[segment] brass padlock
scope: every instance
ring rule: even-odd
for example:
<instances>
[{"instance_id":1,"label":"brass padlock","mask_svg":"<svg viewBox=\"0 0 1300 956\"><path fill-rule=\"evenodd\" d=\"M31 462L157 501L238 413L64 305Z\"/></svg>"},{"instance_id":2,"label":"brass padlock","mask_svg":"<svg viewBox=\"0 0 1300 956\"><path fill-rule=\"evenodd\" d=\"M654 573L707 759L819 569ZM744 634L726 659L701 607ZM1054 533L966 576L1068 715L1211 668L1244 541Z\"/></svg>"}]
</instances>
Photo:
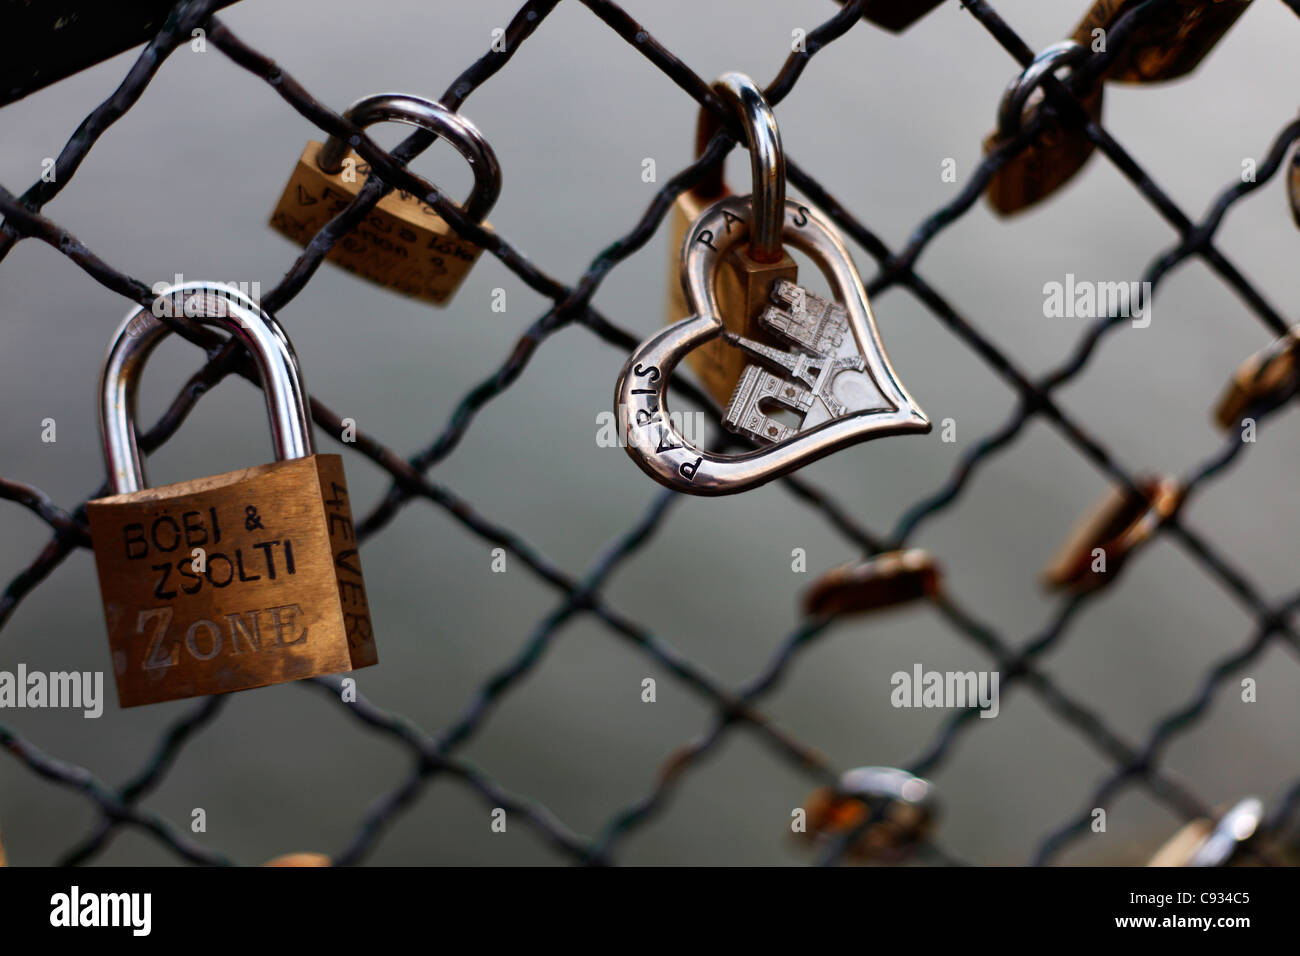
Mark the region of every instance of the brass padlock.
<instances>
[{"instance_id":1,"label":"brass padlock","mask_svg":"<svg viewBox=\"0 0 1300 956\"><path fill-rule=\"evenodd\" d=\"M309 852L297 852L283 855L273 858L262 864L263 868L304 868L329 867L333 865L330 857L324 854Z\"/></svg>"},{"instance_id":2,"label":"brass padlock","mask_svg":"<svg viewBox=\"0 0 1300 956\"><path fill-rule=\"evenodd\" d=\"M866 827L847 849L847 855L855 860L895 863L904 861L932 833L939 811L933 784L904 770L890 767L860 767L843 773L836 787L822 787L811 792L805 800L807 837L819 843L841 837L859 828L878 810L878 819Z\"/></svg>"},{"instance_id":3,"label":"brass padlock","mask_svg":"<svg viewBox=\"0 0 1300 956\"><path fill-rule=\"evenodd\" d=\"M922 549L881 552L864 561L852 562L831 569L819 577L805 592L803 598L804 613L811 616L856 614L893 607L938 595L941 590L942 575L938 564L930 553Z\"/></svg>"},{"instance_id":4,"label":"brass padlock","mask_svg":"<svg viewBox=\"0 0 1300 956\"><path fill-rule=\"evenodd\" d=\"M901 32L941 4L944 0L874 0L866 5L862 18L892 32ZM849 0L836 0L843 6Z\"/></svg>"},{"instance_id":5,"label":"brass padlock","mask_svg":"<svg viewBox=\"0 0 1300 956\"><path fill-rule=\"evenodd\" d=\"M985 194L994 210L1004 216L1020 211L1048 197L1080 171L1095 149L1080 126L1054 114L1044 119L1044 125L1030 144L1007 160L991 177ZM985 154L990 153L1018 134L1023 124L1033 119L1041 108L1051 109L1051 104L1031 103L1031 97L1042 95L1040 88L1046 77L1065 67L1074 68L1089 55L1087 49L1070 40L1047 47L1028 67L1008 85L1000 105L998 128L984 143ZM1099 83L1079 96L1080 107L1095 121L1101 117L1102 87Z\"/></svg>"},{"instance_id":6,"label":"brass padlock","mask_svg":"<svg viewBox=\"0 0 1300 956\"><path fill-rule=\"evenodd\" d=\"M1173 478L1141 475L1135 482L1142 497L1133 497L1125 488L1111 488L1100 502L1081 518L1042 573L1043 585L1050 590L1083 593L1099 590L1112 583L1133 553L1149 542L1159 528L1179 511L1187 491Z\"/></svg>"},{"instance_id":7,"label":"brass padlock","mask_svg":"<svg viewBox=\"0 0 1300 956\"><path fill-rule=\"evenodd\" d=\"M460 237L435 209L412 194L394 190L383 197L362 222L333 245L327 259L371 281L408 296L441 305L450 301L482 251L480 247ZM270 226L305 247L320 229L354 200L370 174L370 167L338 137L332 137L324 144L309 141L272 215ZM501 169L491 147L470 120L434 101L397 94L376 94L354 102L343 117L362 127L385 121L406 123L441 135L463 155L474 172L475 187L464 208L466 217L490 229L484 219L496 201L501 189Z\"/></svg>"},{"instance_id":8,"label":"brass padlock","mask_svg":"<svg viewBox=\"0 0 1300 956\"><path fill-rule=\"evenodd\" d=\"M248 346L263 383L278 461L163 487L147 487L134 424L139 374L147 357L170 330L150 309L131 312L110 347L100 384L100 425L112 495L88 503L87 510L120 705L124 707L251 688L364 667L378 662L342 462L337 454L314 455L306 395L294 353L278 323L245 294L215 283L188 283L166 289L154 304L156 314L226 328Z\"/></svg>"},{"instance_id":9,"label":"brass padlock","mask_svg":"<svg viewBox=\"0 0 1300 956\"><path fill-rule=\"evenodd\" d=\"M721 317L729 331L768 345L780 345L758 322L758 317L770 303L771 290L778 280L797 281L797 265L782 245L781 236L785 194L785 163L778 129L771 110L756 85L744 74L728 73L715 82L714 91L740 115L751 159L755 223L749 244L730 249L714 282ZM667 324L675 323L691 314L686 298L683 266L687 231L713 202L730 194L719 166L693 188L679 195L671 215L669 297ZM690 353L686 360L717 403L726 405L749 360L744 353L719 337ZM696 152L699 156L721 126L714 112L702 109L697 125Z\"/></svg>"},{"instance_id":10,"label":"brass padlock","mask_svg":"<svg viewBox=\"0 0 1300 956\"><path fill-rule=\"evenodd\" d=\"M1216 422L1223 429L1237 428L1255 405L1271 405L1285 401L1300 390L1300 326L1296 326L1265 349L1251 356L1240 365L1220 397L1214 412Z\"/></svg>"},{"instance_id":11,"label":"brass padlock","mask_svg":"<svg viewBox=\"0 0 1300 956\"><path fill-rule=\"evenodd\" d=\"M1198 818L1186 824L1147 863L1147 867L1221 867L1229 865L1242 847L1256 835L1264 819L1264 803L1257 797L1247 797L1237 802L1216 820Z\"/></svg>"},{"instance_id":12,"label":"brass padlock","mask_svg":"<svg viewBox=\"0 0 1300 956\"><path fill-rule=\"evenodd\" d=\"M1181 77L1193 71L1248 7L1251 0L1175 0L1140 20L1103 75L1107 81L1130 83L1163 82ZM1123 16L1148 0L1097 0L1073 33L1072 40L1089 47L1098 39L1097 31L1108 31Z\"/></svg>"}]
</instances>

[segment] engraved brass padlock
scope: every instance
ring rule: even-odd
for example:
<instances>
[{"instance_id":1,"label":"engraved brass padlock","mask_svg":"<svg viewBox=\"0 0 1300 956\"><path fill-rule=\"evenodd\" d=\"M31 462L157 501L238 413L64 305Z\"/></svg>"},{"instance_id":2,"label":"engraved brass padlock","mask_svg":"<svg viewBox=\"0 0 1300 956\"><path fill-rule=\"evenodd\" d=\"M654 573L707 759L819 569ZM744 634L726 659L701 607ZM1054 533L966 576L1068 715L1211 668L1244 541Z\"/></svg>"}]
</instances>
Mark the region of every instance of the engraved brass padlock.
<instances>
[{"instance_id":1,"label":"engraved brass padlock","mask_svg":"<svg viewBox=\"0 0 1300 956\"><path fill-rule=\"evenodd\" d=\"M1066 67L1075 67L1089 55L1087 49L1070 40L1047 47L1008 87L1000 104L998 129L985 140L984 151L990 153L1018 134L1023 124L1035 118L1040 108L1052 111L1031 143L1006 161L991 177L986 193L989 203L998 214L1006 216L1024 209L1050 196L1078 173L1093 153L1094 147L1080 126L1056 115L1050 104L1029 102L1035 94L1041 97L1041 85L1047 77ZM1099 83L1079 96L1080 107L1094 120L1100 119L1102 104L1102 87Z\"/></svg>"},{"instance_id":2,"label":"engraved brass padlock","mask_svg":"<svg viewBox=\"0 0 1300 956\"><path fill-rule=\"evenodd\" d=\"M1194 70L1248 7L1251 0L1174 0L1141 19L1103 75L1107 81L1130 83L1146 83L1167 81L1184 76ZM1093 45L1098 30L1107 31L1124 15L1143 4L1147 0L1097 0L1073 33L1072 40L1086 46Z\"/></svg>"},{"instance_id":3,"label":"engraved brass padlock","mask_svg":"<svg viewBox=\"0 0 1300 956\"><path fill-rule=\"evenodd\" d=\"M278 461L268 464L160 487L147 488L134 425L139 374L148 356L170 329L146 308L129 314L108 352L100 386L100 425L113 495L87 503L87 509L120 705L124 707L251 688L364 667L377 661L342 460L335 454L314 454L305 392L293 351L278 323L245 294L217 284L190 283L166 289L154 304L180 319L226 328L249 348L263 383Z\"/></svg>"},{"instance_id":4,"label":"engraved brass padlock","mask_svg":"<svg viewBox=\"0 0 1300 956\"><path fill-rule=\"evenodd\" d=\"M728 73L715 82L714 91L740 116L751 161L756 229L749 243L732 246L714 280L719 312L729 331L774 347L780 343L758 323L758 316L767 305L772 287L781 279L796 281L798 267L781 243L781 212L785 203L785 163L778 130L773 113L753 81L741 73ZM689 315L680 254L686 233L710 204L729 195L720 165L692 189L682 193L674 204L670 237L670 260L668 324L677 322ZM749 360L743 352L719 338L690 353L686 361L718 404L726 404ZM701 154L721 126L714 112L706 109L699 114L696 137L696 154Z\"/></svg>"},{"instance_id":5,"label":"engraved brass padlock","mask_svg":"<svg viewBox=\"0 0 1300 956\"><path fill-rule=\"evenodd\" d=\"M335 243L326 258L366 279L406 295L441 305L449 302L480 255L482 248L460 237L435 209L414 195L396 190L383 196L362 222ZM324 144L309 141L272 215L271 226L300 245L306 246L317 232L355 199L370 174L370 167L339 138L333 136ZM354 102L343 117L362 127L385 121L406 123L441 135L463 155L474 172L475 187L464 209L466 217L490 229L484 220L501 190L501 170L492 148L471 121L434 101L397 94L376 94Z\"/></svg>"}]
</instances>

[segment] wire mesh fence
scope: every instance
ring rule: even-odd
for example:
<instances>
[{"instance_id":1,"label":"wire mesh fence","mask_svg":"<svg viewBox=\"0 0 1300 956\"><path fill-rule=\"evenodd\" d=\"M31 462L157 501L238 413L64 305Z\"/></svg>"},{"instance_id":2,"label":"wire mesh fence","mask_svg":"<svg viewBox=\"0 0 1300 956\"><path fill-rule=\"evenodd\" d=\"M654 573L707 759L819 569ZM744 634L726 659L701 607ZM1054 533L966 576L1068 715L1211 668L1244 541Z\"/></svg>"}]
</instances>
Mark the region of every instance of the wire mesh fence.
<instances>
[{"instance_id":1,"label":"wire mesh fence","mask_svg":"<svg viewBox=\"0 0 1300 956\"><path fill-rule=\"evenodd\" d=\"M170 54L202 28L209 43L320 130L350 142L375 173L356 200L317 234L261 305L274 314L302 292L332 247L393 188L422 197L460 234L492 254L523 283L551 301L494 371L460 399L444 428L426 445L406 457L364 431L343 447L364 456L392 476L386 495L357 525L361 541L377 539L410 508L425 504L443 510L469 532L509 553L562 597L560 605L535 625L524 645L472 694L456 721L434 734L368 700L343 701L337 678L315 678L314 685L358 722L387 735L410 754L409 771L374 800L345 846L330 855L336 864L359 863L432 782L444 775L528 825L562 860L590 864L617 863L624 840L666 809L674 792L738 728L747 728L814 784L834 787L842 771L758 709L806 651L837 622L835 613L808 619L784 638L765 666L742 685L728 688L640 622L620 612L603 594L608 580L646 548L678 498L666 490L579 575L563 569L539 548L428 475L457 449L480 412L517 381L535 354L561 329L578 326L625 353L640 339L592 306L593 298L610 272L650 240L680 195L721 163L737 143L724 127L697 160L665 182L633 227L606 246L571 285L542 271L501 233L484 228L406 166L436 139L419 130L388 151L312 96L292 75L236 35L215 14L212 0L179 2L115 91L85 118L55 161L53 180L37 182L19 197L0 186L0 260L26 238L49 244L104 287L148 308L155 299L150 285L121 271L41 212L73 179L103 133L132 109ZM595 835L580 835L538 802L516 796L460 755L502 701L542 665L558 629L587 616L655 662L714 710L708 726L661 762L654 786L636 801L614 811ZM953 633L989 659L1006 686L1021 686L1111 765L1110 773L1040 840L1030 862L1047 865L1090 829L1094 808L1108 808L1125 789L1139 787L1184 820L1214 816L1213 805L1165 770L1161 760L1170 744L1199 724L1236 674L1275 645L1300 651L1293 615L1300 593L1273 600L1211 536L1199 530L1185 504L1153 529L1181 549L1255 621L1255 633L1219 659L1144 739L1132 740L1113 726L1102 709L1066 689L1040 665L1106 591L1063 597L1043 630L1020 643L943 591L929 599ZM893 250L800 164L788 161L788 180L877 265L867 293L905 289L993 375L1012 387L1019 400L1002 425L971 444L942 484L903 512L889 531L870 530L835 499L799 475L781 479L784 488L865 557L905 547L925 525L956 506L970 482L1034 423L1045 422L1112 484L1144 500L1139 472L1055 400L1054 393L1079 376L1126 316L1109 314L1091 323L1057 367L1034 379L918 270L924 251L979 200L996 171L1034 142L1036 121L986 155L956 196L917 225L904 247ZM1215 274L1272 335L1284 334L1290 323L1216 244L1218 229L1235 205L1275 177L1300 133L1300 121L1287 121L1270 144L1253 180L1230 183L1200 221L1184 213L1137 159L1076 104L1068 86L1049 79L1045 95L1064 114L1076 111L1086 137L1178 235L1174 244L1153 254L1141 277L1157 291L1171 270L1196 258ZM117 787L57 758L0 722L0 738L11 755L35 775L84 795L98 810L98 823L58 858L67 865L92 861L122 827L139 829L183 860L213 865L235 862L140 805L161 783L193 735L221 717L225 697L198 700L158 741L147 764ZM34 513L50 527L51 539L0 595L0 627L71 553L90 546L83 504L63 508L38 488L0 478L0 496ZM241 347L176 321L172 329L205 350L206 360L140 441L145 452L167 443L205 394L233 374L257 381ZM683 109L726 112L708 84L615 2L575 0L608 27L609 36L662 71L683 93ZM500 39L452 82L440 101L454 111L503 70L558 6L559 0L531 0L520 7ZM816 54L857 26L872 0L851 0L814 29L764 89L774 106L791 92ZM919 776L934 775L981 722L974 706L957 711L905 769ZM1181 480L1185 502L1222 477L1251 448L1234 433L1190 464ZM1147 18L1156 17L1172 0L1148 0L1113 24L1106 46L1075 71L1083 82L1099 77ZM1023 69L1036 54L987 1L967 0L973 32L998 45ZM1287 831L1300 804L1300 781L1281 776L1266 829ZM839 863L876 818L870 815L824 844L818 861ZM311 397L315 425L339 439L345 423L323 397ZM711 398L679 376L671 385L679 400L717 413ZM917 850L916 860L937 864L958 863L938 837ZM1247 410L1261 422L1283 404L1273 400Z\"/></svg>"}]
</instances>

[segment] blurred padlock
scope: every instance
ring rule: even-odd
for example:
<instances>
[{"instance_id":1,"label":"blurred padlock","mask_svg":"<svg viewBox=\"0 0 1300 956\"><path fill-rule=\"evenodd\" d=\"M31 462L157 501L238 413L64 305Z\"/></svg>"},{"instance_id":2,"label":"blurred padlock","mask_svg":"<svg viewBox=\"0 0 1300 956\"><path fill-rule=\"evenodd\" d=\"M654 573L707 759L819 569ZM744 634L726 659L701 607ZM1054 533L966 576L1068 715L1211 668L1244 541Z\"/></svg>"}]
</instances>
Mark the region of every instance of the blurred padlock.
<instances>
[{"instance_id":1,"label":"blurred padlock","mask_svg":"<svg viewBox=\"0 0 1300 956\"><path fill-rule=\"evenodd\" d=\"M1033 121L1041 110L1049 111L1032 142L1007 160L991 177L986 193L989 203L998 214L1006 216L1027 208L1051 195L1079 172L1093 153L1095 147L1080 125L1058 115L1052 105L1042 101L1041 84L1058 70L1076 67L1089 56L1087 49L1070 40L1046 48L1007 88L1000 104L998 128L984 143L985 154L991 153L1018 135L1023 126ZM1090 89L1077 94L1080 107L1093 120L1100 120L1102 104L1102 86L1097 84Z\"/></svg>"},{"instance_id":2,"label":"blurred padlock","mask_svg":"<svg viewBox=\"0 0 1300 956\"><path fill-rule=\"evenodd\" d=\"M1193 820L1177 832L1148 862L1147 867L1221 867L1230 865L1237 853L1256 833L1263 819L1264 805L1258 798L1248 797L1234 805L1214 821L1203 819Z\"/></svg>"},{"instance_id":3,"label":"blurred padlock","mask_svg":"<svg viewBox=\"0 0 1300 956\"><path fill-rule=\"evenodd\" d=\"M1107 81L1129 83L1146 83L1167 81L1181 77L1193 71L1247 8L1252 0L1174 0L1141 18L1103 75ZM1074 41L1091 49L1114 25L1119 18L1144 4L1148 0L1098 0L1071 35Z\"/></svg>"},{"instance_id":4,"label":"blurred padlock","mask_svg":"<svg viewBox=\"0 0 1300 956\"><path fill-rule=\"evenodd\" d=\"M815 790L805 799L808 838L821 842L853 832L874 813L879 818L865 828L848 849L848 855L860 861L897 863L905 859L931 832L938 813L933 784L902 770L889 767L862 767L843 773L837 787L823 787Z\"/></svg>"},{"instance_id":5,"label":"blurred padlock","mask_svg":"<svg viewBox=\"0 0 1300 956\"><path fill-rule=\"evenodd\" d=\"M938 594L941 586L941 574L936 560L926 551L919 548L879 553L864 561L848 563L825 572L805 592L803 599L804 613L813 616L834 616L867 612L895 606Z\"/></svg>"},{"instance_id":6,"label":"blurred padlock","mask_svg":"<svg viewBox=\"0 0 1300 956\"><path fill-rule=\"evenodd\" d=\"M281 855L262 864L263 868L276 868L287 867L291 868L314 867L332 867L332 859L325 854L304 852Z\"/></svg>"},{"instance_id":7,"label":"blurred padlock","mask_svg":"<svg viewBox=\"0 0 1300 956\"><path fill-rule=\"evenodd\" d=\"M1156 530L1181 507L1185 491L1173 478L1139 477L1136 484L1143 497L1135 498L1122 488L1111 489L1103 499L1081 519L1042 574L1044 583L1049 589L1080 593L1102 589L1113 581L1128 558L1152 537Z\"/></svg>"},{"instance_id":8,"label":"blurred padlock","mask_svg":"<svg viewBox=\"0 0 1300 956\"><path fill-rule=\"evenodd\" d=\"M403 294L441 305L450 301L482 251L476 244L460 238L448 223L420 197L395 190L384 196L362 221L333 245L327 259L369 280ZM340 139L332 136L326 143L308 142L270 220L272 227L300 245L306 246L319 230L356 198L369 177L370 167ZM397 94L376 94L355 102L343 116L362 128L385 120L404 123L438 134L456 148L471 166L476 184L463 210L466 217L490 229L484 220L501 190L501 170L493 150L476 127L464 117L434 101Z\"/></svg>"},{"instance_id":9,"label":"blurred padlock","mask_svg":"<svg viewBox=\"0 0 1300 956\"><path fill-rule=\"evenodd\" d=\"M1263 350L1251 356L1239 366L1221 396L1215 409L1215 420L1222 429L1236 428L1252 407L1258 404L1275 404L1295 395L1300 388L1300 325Z\"/></svg>"},{"instance_id":10,"label":"blurred padlock","mask_svg":"<svg viewBox=\"0 0 1300 956\"><path fill-rule=\"evenodd\" d=\"M192 283L166 289L156 302L178 320L221 326L247 345L262 380L278 458L274 463L159 487L147 487L135 429L136 401L142 365L171 329L146 308L130 313L111 346L99 385L101 434L113 495L86 504L120 706L124 707L252 688L368 666L377 661L343 466L339 455L314 455L306 394L293 350L278 323L246 295L216 284Z\"/></svg>"},{"instance_id":11,"label":"blurred padlock","mask_svg":"<svg viewBox=\"0 0 1300 956\"><path fill-rule=\"evenodd\" d=\"M865 7L862 18L892 32L902 31L940 5L944 0L871 0ZM837 0L842 6L849 0Z\"/></svg>"},{"instance_id":12,"label":"blurred padlock","mask_svg":"<svg viewBox=\"0 0 1300 956\"><path fill-rule=\"evenodd\" d=\"M755 224L749 245L730 250L717 274L715 287L721 316L730 331L766 345L781 347L781 343L758 323L758 317L770 303L771 290L778 280L796 281L797 265L780 243L785 203L785 167L780 138L773 114L758 89L748 77L736 73L724 75L714 86L714 90L740 117L751 159ZM669 294L667 324L675 323L692 314L685 297L684 245L687 231L715 201L729 195L720 165L692 189L680 194L671 212ZM686 360L709 393L720 404L726 406L749 359L720 336L689 353ZM697 156L702 152L721 126L713 111L704 109L698 117L696 141Z\"/></svg>"},{"instance_id":13,"label":"blurred padlock","mask_svg":"<svg viewBox=\"0 0 1300 956\"><path fill-rule=\"evenodd\" d=\"M1178 867L1187 866L1188 862L1213 831L1214 821L1204 818L1200 818L1191 821L1178 830L1151 858L1146 865L1150 867Z\"/></svg>"}]
</instances>

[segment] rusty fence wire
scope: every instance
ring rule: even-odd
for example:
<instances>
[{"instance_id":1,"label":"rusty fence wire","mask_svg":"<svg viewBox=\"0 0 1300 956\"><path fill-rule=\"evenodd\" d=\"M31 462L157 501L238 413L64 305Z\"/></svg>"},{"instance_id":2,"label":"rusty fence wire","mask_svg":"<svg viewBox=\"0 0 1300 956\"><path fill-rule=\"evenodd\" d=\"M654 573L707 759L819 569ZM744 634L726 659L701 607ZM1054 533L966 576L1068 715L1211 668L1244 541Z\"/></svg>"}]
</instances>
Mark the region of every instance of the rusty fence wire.
<instances>
[{"instance_id":1,"label":"rusty fence wire","mask_svg":"<svg viewBox=\"0 0 1300 956\"><path fill-rule=\"evenodd\" d=\"M342 703L337 677L312 680L322 694L410 751L409 773L373 801L347 844L331 855L336 864L357 864L436 777L449 776L530 827L561 859L587 864L616 863L622 840L665 808L675 789L735 728L746 727L818 785L835 785L842 770L771 722L756 708L806 650L834 624L834 615L808 619L786 637L763 669L740 687L723 687L665 640L621 613L602 596L602 585L648 543L677 500L666 490L580 574L565 571L534 546L428 475L454 451L482 409L509 388L555 331L579 325L620 351L630 351L640 339L591 307L592 298L609 272L650 240L678 195L722 161L736 143L724 126L697 160L667 181L633 227L602 250L572 286L542 272L504 236L477 225L405 165L435 140L419 129L388 152L321 103L273 61L243 41L213 14L215 0L182 0L138 57L119 87L84 119L57 158L53 180L38 182L18 197L0 185L0 259L25 238L48 243L103 286L145 307L155 300L149 285L116 269L41 211L69 183L102 134L133 107L168 56L202 27L210 43L324 132L349 139L375 172L356 200L319 232L261 304L274 314L304 289L330 249L393 187L423 197L462 235L484 248L552 304L522 335L496 370L462 397L445 426L427 446L406 457L361 431L344 447L366 456L392 476L384 499L357 525L361 541L374 537L416 500L441 508L469 531L514 556L560 595L558 607L537 623L518 652L473 693L456 721L435 735L365 699ZM456 755L487 722L495 705L540 665L558 630L579 616L591 616L662 666L715 709L709 726L664 759L652 790L614 813L595 836L580 836L543 806L513 794ZM977 647L1001 671L1003 686L1022 686L1111 763L1111 771L1056 828L1042 835L1030 862L1046 865L1089 829L1092 808L1109 806L1124 789L1138 785L1184 820L1213 815L1209 804L1161 769L1161 757L1172 741L1198 724L1231 677L1276 643L1300 653L1295 617L1300 593L1275 601L1188 519L1185 507L1163 521L1156 532L1168 537L1255 620L1255 630L1234 650L1214 662L1178 708L1160 718L1144 741L1126 739L1098 710L1068 692L1037 666L1100 595L1064 596L1043 631L1018 644L943 593L930 599L956 635ZM1082 373L1122 315L1096 319L1055 370L1034 381L917 270L929 244L974 205L997 169L1031 144L1042 118L987 155L958 195L919 224L904 247L892 250L795 160L788 162L788 179L876 263L868 294L901 285L1019 397L1003 425L973 443L941 485L906 511L886 534L866 529L838 503L800 476L786 477L781 485L866 556L905 545L920 527L952 508L973 478L1039 418L1115 485L1141 498L1135 471L1054 401L1053 392ZM139 805L160 783L189 740L221 715L224 697L198 700L158 741L148 762L120 786L108 785L83 768L60 761L0 722L0 742L28 770L95 803L99 822L58 860L72 865L93 859L121 827L139 828L185 861L212 865L235 862ZM1063 83L1049 79L1045 92L1058 110L1079 119L1089 140L1176 231L1178 240L1152 257L1142 277L1154 290L1177 265L1195 256L1211 269L1270 332L1281 335L1289 323L1215 244L1216 232L1234 205L1274 177L1300 133L1300 120L1287 123L1272 141L1253 181L1230 184L1199 222L1186 215L1100 123L1088 119ZM50 527L50 541L0 594L0 626L73 550L90 547L83 504L63 509L37 488L0 477L0 497L27 508ZM166 442L206 392L233 373L257 381L239 345L169 320L174 331L204 348L207 358L140 442L146 452ZM611 0L569 0L580 4L682 89L684 109L707 108L727 118L710 85ZM488 50L453 81L440 102L454 110L503 69L561 0L527 0L506 27L503 50ZM792 53L764 91L773 106L787 96L817 53L858 25L870 0L852 0L806 35L806 49ZM973 707L956 712L906 769L921 776L934 774L978 721ZM1147 0L1110 29L1106 52L1094 53L1077 72L1096 79L1145 18L1156 16L1174 0ZM983 31L1023 68L1035 55L989 2L967 0L962 5ZM1188 497L1224 474L1249 446L1233 433L1182 476ZM1299 779L1280 788L1266 829L1286 831L1300 813ZM838 863L872 818L826 842L818 862ZM339 439L344 422L318 397L310 405L315 424ZM679 398L716 411L707 395L679 377L672 386ZM959 862L933 841L919 850L918 860L943 865ZM1248 411L1259 421L1275 411L1275 404Z\"/></svg>"}]
</instances>

